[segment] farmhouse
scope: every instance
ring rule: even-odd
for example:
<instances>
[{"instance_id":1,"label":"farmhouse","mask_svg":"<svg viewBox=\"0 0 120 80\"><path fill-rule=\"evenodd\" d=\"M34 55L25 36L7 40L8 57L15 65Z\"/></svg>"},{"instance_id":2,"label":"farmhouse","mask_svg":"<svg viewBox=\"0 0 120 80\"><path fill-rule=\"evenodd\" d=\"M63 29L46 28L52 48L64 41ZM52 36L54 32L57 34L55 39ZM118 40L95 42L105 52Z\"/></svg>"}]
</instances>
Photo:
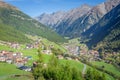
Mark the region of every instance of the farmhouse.
<instances>
[{"instance_id":1,"label":"farmhouse","mask_svg":"<svg viewBox=\"0 0 120 80\"><path fill-rule=\"evenodd\" d=\"M31 44L27 44L26 47L26 49L30 49L35 47Z\"/></svg>"},{"instance_id":2,"label":"farmhouse","mask_svg":"<svg viewBox=\"0 0 120 80\"><path fill-rule=\"evenodd\" d=\"M27 63L28 59L28 58L23 57L23 54L19 52L15 53L14 52L6 51L2 50L4 51L0 51L0 61L2 62L6 62L10 64L12 64L12 63L19 67L22 66Z\"/></svg>"},{"instance_id":3,"label":"farmhouse","mask_svg":"<svg viewBox=\"0 0 120 80\"><path fill-rule=\"evenodd\" d=\"M16 43L11 43L8 45L12 48L16 49L20 48L20 44Z\"/></svg>"},{"instance_id":4,"label":"farmhouse","mask_svg":"<svg viewBox=\"0 0 120 80\"><path fill-rule=\"evenodd\" d=\"M42 50L42 53L50 55L52 54L51 50Z\"/></svg>"}]
</instances>

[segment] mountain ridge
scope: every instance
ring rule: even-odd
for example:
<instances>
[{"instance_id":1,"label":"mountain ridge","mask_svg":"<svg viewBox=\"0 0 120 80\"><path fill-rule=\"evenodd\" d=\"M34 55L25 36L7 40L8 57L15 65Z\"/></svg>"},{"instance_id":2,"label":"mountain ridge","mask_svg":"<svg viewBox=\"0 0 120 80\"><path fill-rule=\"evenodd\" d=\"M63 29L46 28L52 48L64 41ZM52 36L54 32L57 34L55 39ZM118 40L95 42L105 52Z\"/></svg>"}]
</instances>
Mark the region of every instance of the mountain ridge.
<instances>
[{"instance_id":1,"label":"mountain ridge","mask_svg":"<svg viewBox=\"0 0 120 80\"><path fill-rule=\"evenodd\" d=\"M77 13L75 14L71 16L73 17L69 16L69 18L63 18L62 21L58 22L58 24L55 23L53 26L51 25L46 24L49 26L59 34L63 36L72 38L76 37L80 37L82 33L86 31L88 29L93 25L99 21L103 16L113 8L119 4L120 2L120 0L109 0L111 1L107 1L102 3L87 10L86 13L82 13L84 14L80 16L76 15L78 13L79 14L81 13L79 12L75 12ZM70 14L72 13L68 11L69 15ZM76 16L77 18L74 17ZM39 21L41 22L40 19ZM43 21L42 23L44 24ZM72 18L72 20L70 19ZM47 21L46 22L47 24Z\"/></svg>"},{"instance_id":2,"label":"mountain ridge","mask_svg":"<svg viewBox=\"0 0 120 80\"><path fill-rule=\"evenodd\" d=\"M90 47L94 47L99 49L104 48L102 49L107 49L107 51L113 51L111 50L115 51L119 51L120 47L120 13L119 15L120 11L120 3L118 6L114 8L100 19L100 21L94 25L83 34L83 36L88 36L86 37L90 39L87 43Z\"/></svg>"},{"instance_id":3,"label":"mountain ridge","mask_svg":"<svg viewBox=\"0 0 120 80\"><path fill-rule=\"evenodd\" d=\"M16 10L20 10L14 6L12 6L9 4L3 1L0 1L0 7L11 9Z\"/></svg>"},{"instance_id":4,"label":"mountain ridge","mask_svg":"<svg viewBox=\"0 0 120 80\"><path fill-rule=\"evenodd\" d=\"M51 14L45 14L48 16L43 16L43 14L35 18L36 19L40 22L47 25L48 26L53 29L56 30L59 24L68 20L69 20L71 24L72 22L72 21L78 18L77 16L81 16L85 13L90 9L91 9L91 6L90 6L86 4L85 4L81 6L80 7L69 10L66 12L67 11L62 11L62 14L61 11L54 12L54 15L53 13ZM56 21L54 24L54 19ZM43 20L46 19L47 18L47 20ZM55 15L57 16L54 16Z\"/></svg>"}]
</instances>

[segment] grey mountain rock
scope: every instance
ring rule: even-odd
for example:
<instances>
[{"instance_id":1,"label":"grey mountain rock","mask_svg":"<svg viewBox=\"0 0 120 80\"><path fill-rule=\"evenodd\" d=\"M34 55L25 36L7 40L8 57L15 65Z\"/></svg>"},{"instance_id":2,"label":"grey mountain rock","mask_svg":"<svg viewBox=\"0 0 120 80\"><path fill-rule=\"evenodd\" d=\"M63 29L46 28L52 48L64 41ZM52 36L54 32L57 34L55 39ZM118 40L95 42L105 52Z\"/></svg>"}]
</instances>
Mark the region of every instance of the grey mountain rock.
<instances>
[{"instance_id":1,"label":"grey mountain rock","mask_svg":"<svg viewBox=\"0 0 120 80\"><path fill-rule=\"evenodd\" d=\"M81 36L81 33L85 32L87 30L96 23L107 13L112 9L118 5L119 3L120 5L120 0L109 0L107 1L102 3L98 5L93 7L86 5L82 5L82 6L71 10L66 12L62 12L62 13L57 12L53 14L46 14L50 16L46 16L46 17L42 15L38 17L37 16L37 20L38 20L42 23L46 25L51 27L53 29L58 33L63 36L71 37L72 38ZM57 17L55 16L56 14L57 16Z\"/></svg>"},{"instance_id":2,"label":"grey mountain rock","mask_svg":"<svg viewBox=\"0 0 120 80\"><path fill-rule=\"evenodd\" d=\"M56 30L59 25L60 24L66 21L67 22L69 22L69 25L73 23L72 22L82 16L86 13L91 9L91 6L85 4L77 8L70 10L66 12L65 11L61 11L55 12L51 14L48 14L44 13L37 17L36 18L38 21Z\"/></svg>"},{"instance_id":3,"label":"grey mountain rock","mask_svg":"<svg viewBox=\"0 0 120 80\"><path fill-rule=\"evenodd\" d=\"M97 49L103 48L111 51L111 50L115 51L119 51L120 49L120 3L118 6L114 8L100 19L99 22L94 25L84 33L83 32L84 37L85 35L88 40L89 38L89 41L87 43L89 47L97 47Z\"/></svg>"}]
</instances>

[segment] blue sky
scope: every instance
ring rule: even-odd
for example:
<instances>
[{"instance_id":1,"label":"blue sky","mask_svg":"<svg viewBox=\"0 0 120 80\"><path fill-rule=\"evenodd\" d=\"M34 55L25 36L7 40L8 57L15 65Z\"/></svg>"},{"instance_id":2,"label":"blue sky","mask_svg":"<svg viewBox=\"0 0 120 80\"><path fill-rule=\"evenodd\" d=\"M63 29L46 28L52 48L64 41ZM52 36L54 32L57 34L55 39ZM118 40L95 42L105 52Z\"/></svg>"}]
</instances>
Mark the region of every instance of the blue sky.
<instances>
[{"instance_id":1,"label":"blue sky","mask_svg":"<svg viewBox=\"0 0 120 80\"><path fill-rule=\"evenodd\" d=\"M106 0L4 0L4 1L13 5L19 8L20 10L29 15L32 17L38 16L39 15L43 13L50 13L61 10L64 11L70 10L70 9L78 7L82 5L83 4L88 4L94 6L101 3L105 1Z\"/></svg>"}]
</instances>

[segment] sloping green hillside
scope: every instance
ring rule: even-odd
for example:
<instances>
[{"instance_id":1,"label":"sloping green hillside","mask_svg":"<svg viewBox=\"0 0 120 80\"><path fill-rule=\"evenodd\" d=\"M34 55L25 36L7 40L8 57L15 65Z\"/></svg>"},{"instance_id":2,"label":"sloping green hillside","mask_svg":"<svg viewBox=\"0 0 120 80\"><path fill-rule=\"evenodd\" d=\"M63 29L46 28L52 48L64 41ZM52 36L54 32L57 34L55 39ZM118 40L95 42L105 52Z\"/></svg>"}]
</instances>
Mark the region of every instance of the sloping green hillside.
<instances>
[{"instance_id":1,"label":"sloping green hillside","mask_svg":"<svg viewBox=\"0 0 120 80\"><path fill-rule=\"evenodd\" d=\"M63 42L66 40L60 36L53 31L48 28L37 21L33 19L27 15L20 11L19 10L5 7L1 7L0 5L0 23L2 23L10 26L19 31L24 33L25 34L36 35L46 38L51 41L58 42ZM9 4L5 4L3 3L1 4L7 5Z\"/></svg>"},{"instance_id":2,"label":"sloping green hillside","mask_svg":"<svg viewBox=\"0 0 120 80\"><path fill-rule=\"evenodd\" d=\"M5 24L0 24L0 40L11 42L18 42L23 43L30 42L30 39L29 39L22 33L14 29L10 26L4 25Z\"/></svg>"},{"instance_id":3,"label":"sloping green hillside","mask_svg":"<svg viewBox=\"0 0 120 80\"><path fill-rule=\"evenodd\" d=\"M0 80L33 80L32 74L29 72L24 71L17 69L15 65L11 64L5 63L0 62L0 69L1 67L0 72ZM19 75L19 77L17 76L14 75Z\"/></svg>"}]
</instances>

